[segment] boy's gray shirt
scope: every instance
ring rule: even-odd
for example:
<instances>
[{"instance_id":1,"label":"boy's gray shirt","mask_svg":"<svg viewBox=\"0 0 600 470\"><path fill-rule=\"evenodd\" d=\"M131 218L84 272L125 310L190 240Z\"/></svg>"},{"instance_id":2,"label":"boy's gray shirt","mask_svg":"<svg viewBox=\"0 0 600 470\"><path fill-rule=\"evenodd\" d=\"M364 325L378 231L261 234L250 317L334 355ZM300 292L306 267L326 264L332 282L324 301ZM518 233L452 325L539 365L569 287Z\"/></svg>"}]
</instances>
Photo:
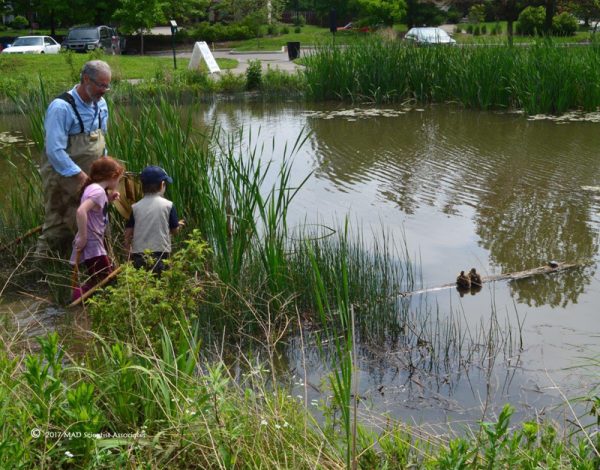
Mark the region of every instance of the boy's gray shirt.
<instances>
[{"instance_id":1,"label":"boy's gray shirt","mask_svg":"<svg viewBox=\"0 0 600 470\"><path fill-rule=\"evenodd\" d=\"M132 205L133 214L135 222L133 234L132 253L142 253L147 250L154 252L171 253L171 240L169 224L169 218L173 203L163 197L159 193L147 194L139 201Z\"/></svg>"}]
</instances>

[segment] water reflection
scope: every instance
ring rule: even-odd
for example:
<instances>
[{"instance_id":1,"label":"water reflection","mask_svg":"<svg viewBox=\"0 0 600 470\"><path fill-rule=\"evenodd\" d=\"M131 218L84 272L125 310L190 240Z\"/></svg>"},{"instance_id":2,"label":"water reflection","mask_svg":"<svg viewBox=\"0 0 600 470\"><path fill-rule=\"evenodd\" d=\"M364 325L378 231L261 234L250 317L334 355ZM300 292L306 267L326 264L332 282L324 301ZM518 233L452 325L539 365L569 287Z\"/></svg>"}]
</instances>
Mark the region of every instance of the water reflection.
<instances>
[{"instance_id":1,"label":"water reflection","mask_svg":"<svg viewBox=\"0 0 600 470\"><path fill-rule=\"evenodd\" d=\"M444 107L420 112L413 111L397 117L359 120L310 118L308 122L315 135L312 142L319 165L317 176L331 180L341 192L361 184L375 185L378 196L408 214L414 214L422 207L429 206L449 216L458 216L471 207L479 245L489 251L489 269L498 272L513 272L540 266L553 259L570 262L591 261L598 249L592 215L598 208L598 202L593 193L581 190L582 186L597 184L600 171L600 162L593 157L600 146L600 137L591 123L563 124L529 122L525 118L498 114L457 111ZM516 283L513 287L515 297L521 302L531 305L549 304L555 306L575 302L594 274L593 270L582 269L559 276ZM469 239L470 233L450 235ZM577 126L577 139L573 138L573 126Z\"/></svg>"}]
</instances>

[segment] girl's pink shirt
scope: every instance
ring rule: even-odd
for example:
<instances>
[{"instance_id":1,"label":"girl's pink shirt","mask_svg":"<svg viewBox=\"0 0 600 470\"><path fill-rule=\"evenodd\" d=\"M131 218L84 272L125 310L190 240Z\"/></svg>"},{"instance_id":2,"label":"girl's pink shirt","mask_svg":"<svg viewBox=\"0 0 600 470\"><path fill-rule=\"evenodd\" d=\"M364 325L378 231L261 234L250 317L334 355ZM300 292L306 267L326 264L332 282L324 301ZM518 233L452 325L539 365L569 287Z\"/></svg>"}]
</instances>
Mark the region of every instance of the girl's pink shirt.
<instances>
[{"instance_id":1,"label":"girl's pink shirt","mask_svg":"<svg viewBox=\"0 0 600 470\"><path fill-rule=\"evenodd\" d=\"M80 262L99 256L107 254L104 243L104 235L108 221L108 198L105 189L96 183L92 183L85 188L80 203L88 199L92 200L97 205L88 211L87 230L87 243L84 248L80 258ZM76 254L76 244L80 233L77 233L73 245L72 255L70 260L71 264L75 264Z\"/></svg>"}]
</instances>

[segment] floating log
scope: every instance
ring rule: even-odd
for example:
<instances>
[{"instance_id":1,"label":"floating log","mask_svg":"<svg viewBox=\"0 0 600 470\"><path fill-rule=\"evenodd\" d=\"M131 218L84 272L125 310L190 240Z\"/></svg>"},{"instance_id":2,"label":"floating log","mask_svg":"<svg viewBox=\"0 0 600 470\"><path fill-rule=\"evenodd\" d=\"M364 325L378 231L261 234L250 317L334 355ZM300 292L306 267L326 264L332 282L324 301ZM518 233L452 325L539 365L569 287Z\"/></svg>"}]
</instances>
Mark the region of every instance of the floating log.
<instances>
[{"instance_id":1,"label":"floating log","mask_svg":"<svg viewBox=\"0 0 600 470\"><path fill-rule=\"evenodd\" d=\"M546 265L531 269L517 272L507 273L489 276L482 276L481 279L482 283L506 280L510 281L527 278L539 275L553 274L554 273L583 266L587 263L569 263L559 262L552 265ZM408 297L413 295L442 290L458 286L455 282L435 287L420 289L413 291L403 292L399 294L402 297Z\"/></svg>"}]
</instances>

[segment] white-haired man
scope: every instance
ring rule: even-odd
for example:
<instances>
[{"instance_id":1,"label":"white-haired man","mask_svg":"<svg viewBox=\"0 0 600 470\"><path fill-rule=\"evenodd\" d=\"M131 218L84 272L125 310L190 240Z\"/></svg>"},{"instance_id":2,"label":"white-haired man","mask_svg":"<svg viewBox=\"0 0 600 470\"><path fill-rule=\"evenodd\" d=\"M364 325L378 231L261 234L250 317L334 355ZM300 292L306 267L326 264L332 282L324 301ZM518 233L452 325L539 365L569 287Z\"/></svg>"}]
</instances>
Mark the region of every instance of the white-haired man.
<instances>
[{"instance_id":1,"label":"white-haired man","mask_svg":"<svg viewBox=\"0 0 600 470\"><path fill-rule=\"evenodd\" d=\"M45 131L45 157L41 167L41 172L44 191L45 219L37 247L37 254L45 254L52 250L63 256L69 253L76 230L75 212L79 202L79 191L86 179L92 162L106 154L105 137L108 118L108 108L103 96L110 89L111 77L111 67L104 61L94 60L84 64L80 76L80 82L71 89L53 100L47 110L44 123Z\"/></svg>"}]
</instances>

